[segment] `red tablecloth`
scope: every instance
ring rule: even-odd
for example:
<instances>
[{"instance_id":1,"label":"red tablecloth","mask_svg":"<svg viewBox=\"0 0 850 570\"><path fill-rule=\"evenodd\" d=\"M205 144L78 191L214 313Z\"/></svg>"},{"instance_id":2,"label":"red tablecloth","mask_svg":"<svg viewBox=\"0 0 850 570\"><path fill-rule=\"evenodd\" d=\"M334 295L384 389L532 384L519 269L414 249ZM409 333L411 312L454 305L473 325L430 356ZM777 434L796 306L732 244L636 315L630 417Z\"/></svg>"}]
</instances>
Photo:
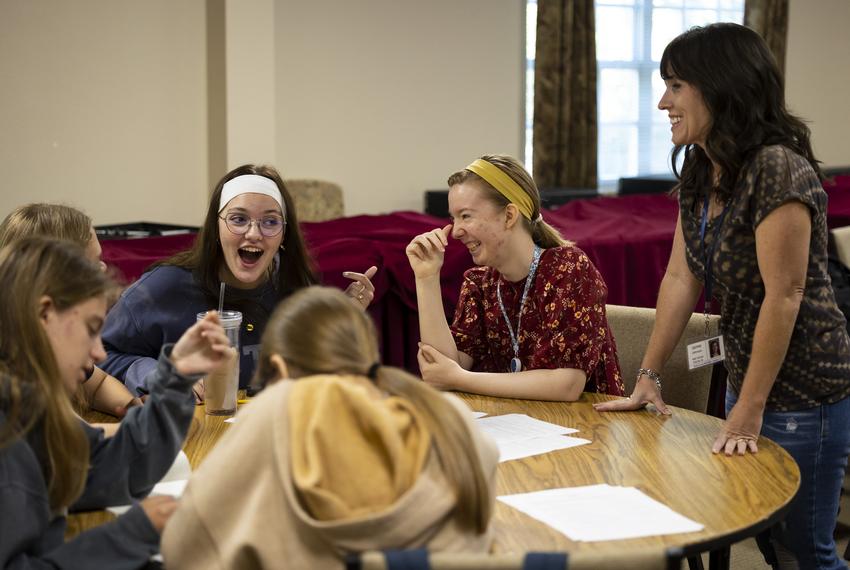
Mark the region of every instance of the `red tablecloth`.
<instances>
[{"instance_id":1,"label":"red tablecloth","mask_svg":"<svg viewBox=\"0 0 850 570\"><path fill-rule=\"evenodd\" d=\"M839 175L825 181L824 186L829 197L828 214L828 222L829 228L843 227L850 225L850 175Z\"/></svg>"},{"instance_id":2,"label":"red tablecloth","mask_svg":"<svg viewBox=\"0 0 850 570\"><path fill-rule=\"evenodd\" d=\"M416 370L416 344L419 338L414 279L403 250L413 236L445 224L444 220L413 212L401 212L385 215L363 215L316 223L303 223L302 228L325 284L343 287L349 282L341 276L344 270L363 271L372 264L380 269L374 279L376 296L370 310L381 335L385 363ZM545 219L585 251L604 277L609 288L608 303L654 308L658 289L670 254L677 213L676 201L665 195L635 195L574 201L544 214ZM129 280L135 280L150 263L189 246L195 236L179 235L165 237L103 241L103 259ZM462 245L452 239L447 250L442 282L444 302L449 315L453 314L464 270L471 266L471 257ZM825 183L829 197L829 227L850 226L850 175Z\"/></svg>"}]
</instances>

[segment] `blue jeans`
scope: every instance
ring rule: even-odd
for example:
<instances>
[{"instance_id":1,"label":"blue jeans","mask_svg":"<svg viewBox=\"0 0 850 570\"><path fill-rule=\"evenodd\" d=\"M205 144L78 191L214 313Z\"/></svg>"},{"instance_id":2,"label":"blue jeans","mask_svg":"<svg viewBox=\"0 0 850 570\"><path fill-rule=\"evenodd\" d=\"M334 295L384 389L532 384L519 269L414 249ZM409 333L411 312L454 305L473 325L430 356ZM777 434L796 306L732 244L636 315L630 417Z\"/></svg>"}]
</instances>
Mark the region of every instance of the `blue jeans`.
<instances>
[{"instance_id":1,"label":"blue jeans","mask_svg":"<svg viewBox=\"0 0 850 570\"><path fill-rule=\"evenodd\" d=\"M801 472L800 489L790 507L784 522L771 529L768 536L759 536L759 546L768 563L776 566L776 554L770 542L777 543L795 556L801 569L847 569L846 565L837 554L833 536L838 510L838 504L850 447L850 397L835 403L792 412L764 412L761 434L779 444L794 458ZM727 415L737 400L737 395L727 389L725 406Z\"/></svg>"}]
</instances>

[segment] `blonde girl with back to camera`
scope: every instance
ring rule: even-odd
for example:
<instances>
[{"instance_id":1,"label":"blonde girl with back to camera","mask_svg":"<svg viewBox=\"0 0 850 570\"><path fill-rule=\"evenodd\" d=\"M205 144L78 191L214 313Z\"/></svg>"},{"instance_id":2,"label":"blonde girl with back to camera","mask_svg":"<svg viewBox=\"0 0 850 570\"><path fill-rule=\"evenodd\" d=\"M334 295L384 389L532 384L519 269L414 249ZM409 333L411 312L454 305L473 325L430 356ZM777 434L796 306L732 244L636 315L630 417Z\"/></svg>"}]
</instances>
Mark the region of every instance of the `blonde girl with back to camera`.
<instances>
[{"instance_id":1,"label":"blonde girl with back to camera","mask_svg":"<svg viewBox=\"0 0 850 570\"><path fill-rule=\"evenodd\" d=\"M433 551L486 551L491 543L488 528L494 501L493 481L499 454L493 442L478 431L466 406L453 396L441 394L400 369L380 365L376 333L371 320L338 290L314 286L297 292L279 305L265 330L256 380L269 386L238 414L236 422L196 472L163 538L163 555L170 568L272 568L286 560L289 568L339 569L345 554L373 549L402 549L426 547ZM245 441L255 442L246 451Z\"/></svg>"}]
</instances>

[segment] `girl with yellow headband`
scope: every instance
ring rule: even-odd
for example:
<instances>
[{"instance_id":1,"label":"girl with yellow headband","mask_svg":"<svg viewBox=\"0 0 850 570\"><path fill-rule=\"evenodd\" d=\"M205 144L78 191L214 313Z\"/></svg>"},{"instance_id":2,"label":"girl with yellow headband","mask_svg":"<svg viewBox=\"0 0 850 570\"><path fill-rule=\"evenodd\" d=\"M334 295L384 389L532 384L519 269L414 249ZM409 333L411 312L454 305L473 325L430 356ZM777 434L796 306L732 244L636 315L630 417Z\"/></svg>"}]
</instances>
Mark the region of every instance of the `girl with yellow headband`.
<instances>
[{"instance_id":1,"label":"girl with yellow headband","mask_svg":"<svg viewBox=\"0 0 850 570\"><path fill-rule=\"evenodd\" d=\"M563 239L556 230L541 219L539 192L532 178L516 159L502 155L485 155L449 177L449 210L453 223L415 237L405 250L416 278L421 343L418 358L423 380L436 387L502 397L568 401L576 400L583 390L620 395L624 393L613 337L608 326L605 311L607 288L599 273L583 251ZM439 276L450 235L466 246L477 266L466 272L452 326L448 324L442 302Z\"/></svg>"}]
</instances>

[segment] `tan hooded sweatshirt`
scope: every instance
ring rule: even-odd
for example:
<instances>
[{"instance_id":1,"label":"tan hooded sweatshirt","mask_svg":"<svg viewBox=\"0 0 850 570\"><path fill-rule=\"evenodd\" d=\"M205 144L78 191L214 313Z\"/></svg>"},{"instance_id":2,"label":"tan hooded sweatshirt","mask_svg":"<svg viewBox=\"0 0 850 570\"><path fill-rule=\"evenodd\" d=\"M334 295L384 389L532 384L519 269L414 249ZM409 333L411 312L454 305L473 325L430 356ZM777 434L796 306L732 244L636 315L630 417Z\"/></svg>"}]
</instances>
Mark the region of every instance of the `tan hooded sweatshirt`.
<instances>
[{"instance_id":1,"label":"tan hooded sweatshirt","mask_svg":"<svg viewBox=\"0 0 850 570\"><path fill-rule=\"evenodd\" d=\"M370 381L363 377L317 376L296 381L283 381L269 387L239 413L238 419L195 472L177 510L166 527L162 540L162 551L168 570L250 568L341 569L346 553L374 549L427 547L434 551L487 551L491 533L480 535L459 528L453 518L454 498L431 446L431 437L417 413L403 398L379 397ZM492 502L498 454L495 444L476 428L467 407L454 396L445 395L469 425L478 454L470 460L479 461L490 483Z\"/></svg>"}]
</instances>

